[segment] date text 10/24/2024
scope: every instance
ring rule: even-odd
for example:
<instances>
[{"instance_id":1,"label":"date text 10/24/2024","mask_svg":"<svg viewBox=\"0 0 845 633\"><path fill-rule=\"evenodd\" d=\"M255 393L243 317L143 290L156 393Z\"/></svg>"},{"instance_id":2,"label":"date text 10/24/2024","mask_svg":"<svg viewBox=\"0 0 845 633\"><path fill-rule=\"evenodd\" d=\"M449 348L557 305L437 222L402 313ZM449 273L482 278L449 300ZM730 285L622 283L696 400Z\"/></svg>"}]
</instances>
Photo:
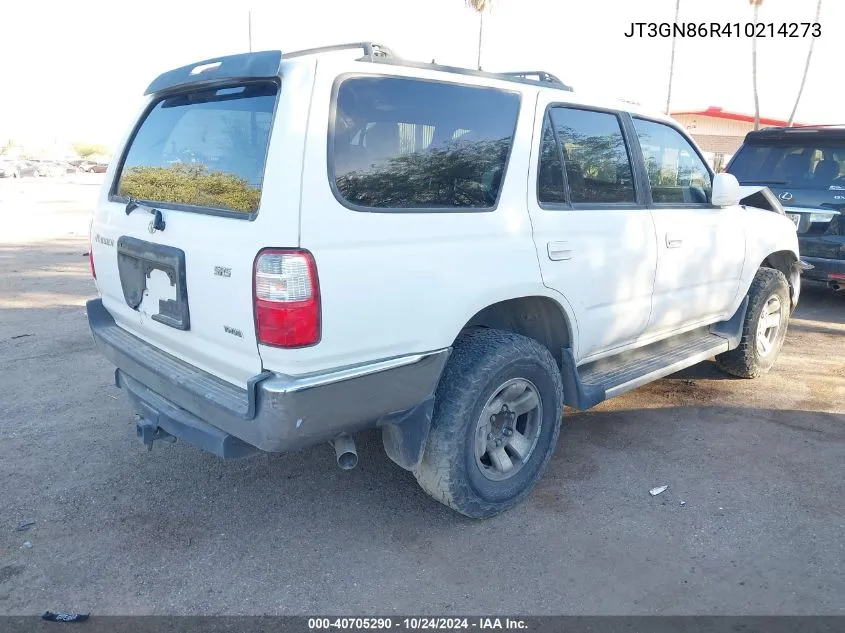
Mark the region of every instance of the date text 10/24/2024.
<instances>
[{"instance_id":1,"label":"date text 10/24/2024","mask_svg":"<svg viewBox=\"0 0 845 633\"><path fill-rule=\"evenodd\" d=\"M758 22L752 23L683 22L679 23L632 22L623 34L626 38L638 37L642 38L673 37L701 38L708 37L733 37L788 38L821 37L821 24L817 22L783 23L779 24Z\"/></svg>"},{"instance_id":2,"label":"date text 10/24/2024","mask_svg":"<svg viewBox=\"0 0 845 633\"><path fill-rule=\"evenodd\" d=\"M511 630L524 630L528 628L527 622L519 618L499 617L478 617L474 618L460 617L449 618L439 617L409 617L405 618L377 617L324 617L320 618L308 618L308 631L331 630L349 630L353 631L368 630L405 630L409 631L430 630Z\"/></svg>"}]
</instances>

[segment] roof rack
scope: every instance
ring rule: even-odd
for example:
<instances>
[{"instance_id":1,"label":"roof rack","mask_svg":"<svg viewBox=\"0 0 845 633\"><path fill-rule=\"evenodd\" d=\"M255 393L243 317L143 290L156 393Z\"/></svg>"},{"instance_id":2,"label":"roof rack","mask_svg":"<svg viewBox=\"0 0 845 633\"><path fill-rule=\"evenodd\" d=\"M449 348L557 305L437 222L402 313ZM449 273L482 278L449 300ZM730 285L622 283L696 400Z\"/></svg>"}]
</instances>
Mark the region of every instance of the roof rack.
<instances>
[{"instance_id":1,"label":"roof rack","mask_svg":"<svg viewBox=\"0 0 845 633\"><path fill-rule=\"evenodd\" d=\"M456 67L439 65L433 61L431 63L410 61L402 59L388 47L374 42L358 42L321 47L289 52L285 52L282 57L286 59L314 54L327 53L346 50L363 50L364 56L358 60L379 63L384 63L417 68L423 68L463 75L477 76L555 88L572 92L572 88L563 83L558 77L545 71L522 71L495 73Z\"/></svg>"},{"instance_id":2,"label":"roof rack","mask_svg":"<svg viewBox=\"0 0 845 633\"><path fill-rule=\"evenodd\" d=\"M389 48L374 42L360 42L356 43L352 43L320 47L283 53L283 58L290 58L313 54L350 50L362 49L364 53L364 57L359 61L369 61L384 60L388 59L395 60L399 59L397 55Z\"/></svg>"},{"instance_id":3,"label":"roof rack","mask_svg":"<svg viewBox=\"0 0 845 633\"><path fill-rule=\"evenodd\" d=\"M489 72L458 67L440 65L434 62L430 63L409 61L400 59L380 59L376 58L375 62L416 68L433 70L455 74L501 80L531 85L540 85L544 87L572 92L574 90L549 73L527 72L501 73Z\"/></svg>"},{"instance_id":4,"label":"roof rack","mask_svg":"<svg viewBox=\"0 0 845 633\"><path fill-rule=\"evenodd\" d=\"M566 89L572 89L554 75L545 71L514 71L510 72L498 73L504 77L508 77L531 80L541 82L555 84Z\"/></svg>"}]
</instances>

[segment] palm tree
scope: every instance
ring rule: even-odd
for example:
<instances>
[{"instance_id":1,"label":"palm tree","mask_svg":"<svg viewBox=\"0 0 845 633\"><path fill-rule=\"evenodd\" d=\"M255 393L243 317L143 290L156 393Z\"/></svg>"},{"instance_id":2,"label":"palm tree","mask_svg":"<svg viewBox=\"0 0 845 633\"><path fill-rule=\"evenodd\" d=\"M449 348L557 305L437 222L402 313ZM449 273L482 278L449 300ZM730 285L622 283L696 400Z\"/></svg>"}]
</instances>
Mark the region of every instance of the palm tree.
<instances>
[{"instance_id":1,"label":"palm tree","mask_svg":"<svg viewBox=\"0 0 845 633\"><path fill-rule=\"evenodd\" d=\"M668 115L670 111L670 106L673 80L676 42L676 37L673 30L670 63L669 82L668 87L666 107L665 113ZM674 25L678 23L680 0L676 0Z\"/></svg>"},{"instance_id":2,"label":"palm tree","mask_svg":"<svg viewBox=\"0 0 845 633\"><path fill-rule=\"evenodd\" d=\"M792 127L794 118L802 96L805 85L816 38L814 35L810 42L808 53L802 78L795 104L788 120L788 126ZM818 0L814 22L819 23L822 0Z\"/></svg>"},{"instance_id":3,"label":"palm tree","mask_svg":"<svg viewBox=\"0 0 845 633\"><path fill-rule=\"evenodd\" d=\"M481 59L483 30L483 21L484 13L492 7L493 0L465 0L466 6L479 13L479 33L477 57L477 62L478 70L481 70Z\"/></svg>"},{"instance_id":4,"label":"palm tree","mask_svg":"<svg viewBox=\"0 0 845 633\"><path fill-rule=\"evenodd\" d=\"M760 116L759 101L757 83L757 47L756 26L758 19L759 8L764 0L748 0L753 7L755 28L752 37L752 77L754 100L755 115L754 124L754 130L759 130Z\"/></svg>"}]
</instances>

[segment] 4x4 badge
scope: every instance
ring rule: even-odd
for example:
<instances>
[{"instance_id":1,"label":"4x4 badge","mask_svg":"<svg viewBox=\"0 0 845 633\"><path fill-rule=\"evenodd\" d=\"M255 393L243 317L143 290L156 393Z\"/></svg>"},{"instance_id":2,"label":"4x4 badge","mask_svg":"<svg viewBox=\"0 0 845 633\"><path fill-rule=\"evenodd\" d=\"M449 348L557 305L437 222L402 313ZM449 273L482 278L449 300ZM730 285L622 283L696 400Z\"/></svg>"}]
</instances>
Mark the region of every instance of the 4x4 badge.
<instances>
[{"instance_id":1,"label":"4x4 badge","mask_svg":"<svg viewBox=\"0 0 845 633\"><path fill-rule=\"evenodd\" d=\"M792 200L794 196L789 192L784 192L779 196L781 200L786 201L790 201Z\"/></svg>"}]
</instances>

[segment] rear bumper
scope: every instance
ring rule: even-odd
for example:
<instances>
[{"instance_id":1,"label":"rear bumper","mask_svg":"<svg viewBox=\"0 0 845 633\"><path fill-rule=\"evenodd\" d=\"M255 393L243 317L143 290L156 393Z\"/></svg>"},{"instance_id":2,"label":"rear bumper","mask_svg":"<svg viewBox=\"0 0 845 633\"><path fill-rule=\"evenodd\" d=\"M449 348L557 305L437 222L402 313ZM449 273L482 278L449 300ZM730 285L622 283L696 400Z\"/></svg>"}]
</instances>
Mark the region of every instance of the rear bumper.
<instances>
[{"instance_id":1,"label":"rear bumper","mask_svg":"<svg viewBox=\"0 0 845 633\"><path fill-rule=\"evenodd\" d=\"M224 457L239 457L257 450L280 452L294 450L332 439L341 433L350 433L375 426L398 427L429 422L433 395L449 353L449 349L401 357L306 377L292 377L266 372L251 379L245 389L241 389L164 352L117 326L99 298L87 303L89 325L98 348L116 367L115 383L127 392L140 418L138 433L148 439L159 430ZM415 428L409 432L413 437L428 430Z\"/></svg>"},{"instance_id":2,"label":"rear bumper","mask_svg":"<svg viewBox=\"0 0 845 633\"><path fill-rule=\"evenodd\" d=\"M845 282L845 259L834 259L814 257L802 257L803 260L815 267L804 272L803 276L811 280L828 282L835 279Z\"/></svg>"}]
</instances>

